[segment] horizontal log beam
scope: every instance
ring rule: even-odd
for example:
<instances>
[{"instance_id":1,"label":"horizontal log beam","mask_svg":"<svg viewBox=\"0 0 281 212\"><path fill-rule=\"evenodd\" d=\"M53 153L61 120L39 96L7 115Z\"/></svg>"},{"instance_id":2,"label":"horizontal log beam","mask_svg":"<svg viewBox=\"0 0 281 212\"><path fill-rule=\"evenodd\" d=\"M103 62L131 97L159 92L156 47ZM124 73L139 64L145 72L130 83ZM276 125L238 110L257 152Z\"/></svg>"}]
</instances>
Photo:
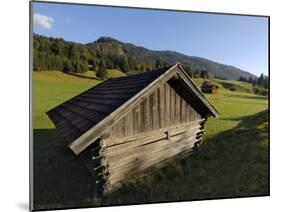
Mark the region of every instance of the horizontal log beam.
<instances>
[{"instance_id":1,"label":"horizontal log beam","mask_svg":"<svg viewBox=\"0 0 281 212\"><path fill-rule=\"evenodd\" d=\"M104 150L107 151L103 154L108 161L110 165L112 164L116 164L125 159L126 160L131 157L140 154L140 155L147 154L151 152L162 150L160 149L163 148L175 145L175 142L180 142L180 141L184 142L185 139L190 139L189 142L195 141L196 134L200 131L197 129L190 131L170 137L170 141L165 137L161 139L159 139L153 140L143 145L140 145L133 148L125 149L127 148L119 149L119 151L114 150L116 151Z\"/></svg>"},{"instance_id":2,"label":"horizontal log beam","mask_svg":"<svg viewBox=\"0 0 281 212\"><path fill-rule=\"evenodd\" d=\"M183 145L171 151L163 151L162 154L153 156L153 159L149 158L144 159L141 163L137 164L133 164L129 166L127 166L125 170L124 166L123 169L115 170L115 172L109 173L107 180L108 185L113 185L118 182L120 182L125 179L132 175L142 171L162 161L181 153L182 152L187 150L192 151L193 144L191 145Z\"/></svg>"},{"instance_id":3,"label":"horizontal log beam","mask_svg":"<svg viewBox=\"0 0 281 212\"><path fill-rule=\"evenodd\" d=\"M171 136L193 128L198 126L202 126L201 123L205 121L205 119L201 119L195 121L184 124L176 125L178 126L164 128L157 130L155 130L150 132L146 132L140 133L137 135L130 136L120 139L121 138L117 139L112 138L108 139L104 139L101 144L101 146L114 149L114 146L117 146L123 144L127 144L127 143L136 141L139 142L138 140L148 138L152 136L164 134L165 134L168 130Z\"/></svg>"},{"instance_id":4,"label":"horizontal log beam","mask_svg":"<svg viewBox=\"0 0 281 212\"><path fill-rule=\"evenodd\" d=\"M137 154L125 159L116 161L117 162L112 163L112 161L107 161L107 166L106 171L111 174L112 173L116 172L115 171L123 168L126 169L126 167L130 167L134 166L140 162L140 161L143 162L146 160L148 160L153 159L153 158L163 154L164 155L168 152L172 151L175 149L180 148L183 146L188 146L193 147L195 142L196 142L195 138L191 138L185 142L180 142L176 143L173 147L169 145L166 145L164 146L160 149L153 149L144 154Z\"/></svg>"},{"instance_id":5,"label":"horizontal log beam","mask_svg":"<svg viewBox=\"0 0 281 212\"><path fill-rule=\"evenodd\" d=\"M195 128L189 129L179 134L170 133L170 142L169 141L167 135L167 133L159 133L159 134L138 140L132 141L134 142L129 142L125 144L115 146L111 148L104 148L105 153L106 157L111 157L116 156L117 158L124 157L131 154L131 153L135 152L136 149L139 149L141 152L141 149L145 150L147 146L153 146L154 143L158 143L158 141L163 140L167 141L169 143L171 143L173 137L184 134L189 135L187 134L193 135L198 134L196 133L201 132L200 127L201 126L196 126Z\"/></svg>"},{"instance_id":6,"label":"horizontal log beam","mask_svg":"<svg viewBox=\"0 0 281 212\"><path fill-rule=\"evenodd\" d=\"M109 162L106 170L109 174L110 175L114 174L123 170L123 171L128 172L128 170L134 169L137 165L141 165L139 164L145 165L146 162L149 165L151 161L152 161L160 156L161 156L161 159L164 159L169 156L172 152L177 151L182 148L186 148L187 147L191 148L195 145L194 144L196 141L192 142L188 141L182 142L176 143L173 147L169 146L164 147L160 150L155 150L148 153L144 155L134 156L136 157L132 156L129 160L125 161L115 164L110 164Z\"/></svg>"}]
</instances>

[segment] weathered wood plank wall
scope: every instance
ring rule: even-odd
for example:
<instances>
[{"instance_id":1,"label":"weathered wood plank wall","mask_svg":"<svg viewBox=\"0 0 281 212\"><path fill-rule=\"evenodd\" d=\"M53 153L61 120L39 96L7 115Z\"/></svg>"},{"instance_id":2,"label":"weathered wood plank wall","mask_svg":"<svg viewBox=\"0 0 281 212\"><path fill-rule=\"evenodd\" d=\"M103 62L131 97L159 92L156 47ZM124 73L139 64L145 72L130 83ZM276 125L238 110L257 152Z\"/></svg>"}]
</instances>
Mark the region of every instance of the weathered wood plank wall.
<instances>
[{"instance_id":1,"label":"weathered wood plank wall","mask_svg":"<svg viewBox=\"0 0 281 212\"><path fill-rule=\"evenodd\" d=\"M148 133L144 133L124 138L115 139L109 138L102 141L103 150L102 151L103 157L101 161L101 166L106 167L104 170L104 175L105 185L104 187L105 191L109 191L126 179L131 175L135 174L165 160L177 155L184 151L191 151L196 143L200 142L204 129L204 125L205 119L199 119L201 120L193 121L188 123L177 125L173 127L164 128ZM167 132L169 133L169 140Z\"/></svg>"},{"instance_id":2,"label":"weathered wood plank wall","mask_svg":"<svg viewBox=\"0 0 281 212\"><path fill-rule=\"evenodd\" d=\"M170 126L177 125L200 119L201 117L184 99L183 100L167 82L152 92L146 97L131 111L121 119L110 129L111 137L116 139L144 132L147 132Z\"/></svg>"}]
</instances>

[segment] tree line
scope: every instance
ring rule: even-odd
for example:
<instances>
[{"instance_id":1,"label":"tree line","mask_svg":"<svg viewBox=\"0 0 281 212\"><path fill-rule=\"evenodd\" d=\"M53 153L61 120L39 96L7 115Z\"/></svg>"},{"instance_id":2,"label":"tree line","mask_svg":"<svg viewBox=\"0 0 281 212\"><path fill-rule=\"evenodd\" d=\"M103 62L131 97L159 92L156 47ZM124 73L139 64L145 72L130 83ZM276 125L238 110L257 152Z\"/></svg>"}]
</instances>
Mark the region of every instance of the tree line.
<instances>
[{"instance_id":1,"label":"tree line","mask_svg":"<svg viewBox=\"0 0 281 212\"><path fill-rule=\"evenodd\" d=\"M264 75L263 73L257 78L248 77L250 78L242 77L241 76L238 80L243 82L247 82L252 84L253 86L257 86L267 89L269 88L269 79L267 75Z\"/></svg>"},{"instance_id":2,"label":"tree line","mask_svg":"<svg viewBox=\"0 0 281 212\"><path fill-rule=\"evenodd\" d=\"M208 72L207 70L200 70L191 65L187 64L189 65L182 65L182 66L185 71L189 76L189 77L194 78L198 78L209 79L211 77Z\"/></svg>"},{"instance_id":3,"label":"tree line","mask_svg":"<svg viewBox=\"0 0 281 212\"><path fill-rule=\"evenodd\" d=\"M154 58L149 61L140 60L129 54L119 54L121 48L118 44L113 42L103 43L93 43L88 45L84 45L72 42L68 42L61 38L51 38L35 34L33 35L33 59L34 71L53 70L59 70L67 72L83 73L90 69L97 71L97 77L104 79L108 77L107 69L117 69L127 74L138 73L168 66L169 65L173 65L160 58ZM200 78L209 78L210 76L206 70L199 70L189 64L182 64L184 69L190 77Z\"/></svg>"},{"instance_id":4,"label":"tree line","mask_svg":"<svg viewBox=\"0 0 281 212\"><path fill-rule=\"evenodd\" d=\"M35 34L33 35L33 61L34 71L53 70L58 70L68 72L82 73L91 69L95 71L98 78L105 79L108 77L107 69L117 69L127 74L133 74L173 65L163 58L149 55L147 52L140 48L130 48L129 44L125 50L121 44L116 41L106 42L106 40L97 41L86 45L67 41L61 38L51 38ZM199 68L193 64L189 63L182 63L181 65L189 76L193 78L202 78L207 79L211 77L207 70L204 68ZM251 84L267 88L268 88L268 76L262 75L258 78L249 77L248 79L241 76L238 80L253 83ZM216 76L212 77L223 79L222 77ZM135 55L142 55L138 57Z\"/></svg>"},{"instance_id":5,"label":"tree line","mask_svg":"<svg viewBox=\"0 0 281 212\"><path fill-rule=\"evenodd\" d=\"M67 72L71 72L82 73L87 71L90 67L94 70L102 73L96 73L103 78L107 76L106 69L116 69L120 70L125 73L127 73L131 70L140 71L148 71L153 69L162 67L168 64L163 61L159 60L149 63L142 63L131 57L130 56L114 54L106 54L106 52L111 52L115 49L106 49L105 50L106 46L101 47L97 45L95 47L87 46L80 44L72 42L67 42L60 38L50 38L43 36L38 35L34 35L33 40L33 61L34 71L51 70L59 70Z\"/></svg>"}]
</instances>

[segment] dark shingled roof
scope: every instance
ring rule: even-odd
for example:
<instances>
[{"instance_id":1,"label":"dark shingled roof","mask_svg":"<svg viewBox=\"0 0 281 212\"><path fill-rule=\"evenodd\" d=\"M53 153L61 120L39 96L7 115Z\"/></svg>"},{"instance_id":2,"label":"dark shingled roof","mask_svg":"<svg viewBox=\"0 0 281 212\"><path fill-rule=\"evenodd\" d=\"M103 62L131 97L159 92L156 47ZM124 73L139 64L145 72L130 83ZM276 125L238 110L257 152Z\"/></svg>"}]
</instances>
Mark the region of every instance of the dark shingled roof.
<instances>
[{"instance_id":1,"label":"dark shingled roof","mask_svg":"<svg viewBox=\"0 0 281 212\"><path fill-rule=\"evenodd\" d=\"M70 143L100 122L106 117L147 86L161 75L171 68L171 66L131 76L115 78L111 78L97 85L54 108L47 112L48 115L59 131L65 138L68 143Z\"/></svg>"}]
</instances>

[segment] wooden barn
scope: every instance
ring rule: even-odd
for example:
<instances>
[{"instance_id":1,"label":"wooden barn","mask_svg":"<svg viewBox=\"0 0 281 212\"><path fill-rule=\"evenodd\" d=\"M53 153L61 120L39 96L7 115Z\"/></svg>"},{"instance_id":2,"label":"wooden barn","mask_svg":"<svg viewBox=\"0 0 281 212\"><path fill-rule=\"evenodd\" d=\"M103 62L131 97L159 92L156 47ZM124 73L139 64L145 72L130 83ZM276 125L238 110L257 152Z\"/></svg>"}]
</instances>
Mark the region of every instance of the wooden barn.
<instances>
[{"instance_id":1,"label":"wooden barn","mask_svg":"<svg viewBox=\"0 0 281 212\"><path fill-rule=\"evenodd\" d=\"M68 143L68 147L84 162L92 175L95 186L96 192L100 191L104 194L121 184L131 175L145 171L154 166L164 163L169 159L180 154L188 154L201 142L206 120L209 116L218 117L218 112L214 107L203 95L179 64L136 75L109 79L52 109L47 114Z\"/></svg>"},{"instance_id":2,"label":"wooden barn","mask_svg":"<svg viewBox=\"0 0 281 212\"><path fill-rule=\"evenodd\" d=\"M218 93L219 87L218 85L209 83L203 83L201 87L201 91L204 93Z\"/></svg>"}]
</instances>

